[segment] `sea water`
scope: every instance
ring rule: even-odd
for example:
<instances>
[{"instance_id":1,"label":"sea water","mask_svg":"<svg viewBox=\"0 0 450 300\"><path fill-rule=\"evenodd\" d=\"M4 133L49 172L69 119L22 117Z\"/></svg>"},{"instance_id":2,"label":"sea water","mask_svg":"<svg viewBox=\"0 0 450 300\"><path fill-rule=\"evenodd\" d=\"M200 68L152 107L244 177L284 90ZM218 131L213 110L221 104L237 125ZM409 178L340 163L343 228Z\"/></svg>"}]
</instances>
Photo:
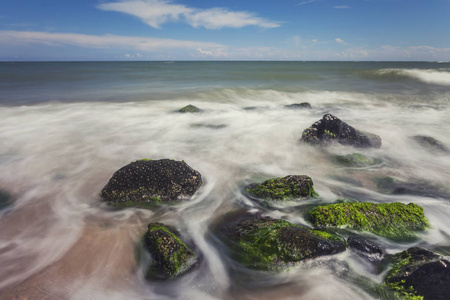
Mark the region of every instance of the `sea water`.
<instances>
[{"instance_id":1,"label":"sea water","mask_svg":"<svg viewBox=\"0 0 450 300\"><path fill-rule=\"evenodd\" d=\"M422 62L83 62L0 63L0 189L10 194L10 204L0 212L0 299L373 299L392 297L380 285L385 274L352 251L305 261L280 273L263 272L247 269L232 259L228 251L211 229L224 214L237 210L256 212L310 227L305 215L312 205L330 203L343 198L359 201L415 203L423 207L432 227L413 241L398 242L375 236L369 237L392 254L416 245L449 253L450 243L450 154L429 151L410 138L415 135L433 136L450 148L450 63ZM98 194L116 170L129 163L142 158L183 160L202 174L204 183L191 201L153 211L142 209L110 210ZM190 272L176 279L165 281L150 281L145 279L147 264L152 258L142 250L141 240L148 223L157 221L174 227L194 245L201 261ZM381 149L358 149L340 146L318 148L299 142L303 130L326 114L331 113L360 130L375 133L383 139ZM289 175L310 175L320 198L266 207L247 199L242 188L249 183ZM380 190L376 180L387 176L406 182L423 183L442 192L420 195L396 195ZM371 167L346 167L337 164L329 157L356 152L381 159L381 163ZM203 112L183 114L176 112L188 103L201 108ZM286 105L309 101L312 109L289 109Z\"/></svg>"}]
</instances>

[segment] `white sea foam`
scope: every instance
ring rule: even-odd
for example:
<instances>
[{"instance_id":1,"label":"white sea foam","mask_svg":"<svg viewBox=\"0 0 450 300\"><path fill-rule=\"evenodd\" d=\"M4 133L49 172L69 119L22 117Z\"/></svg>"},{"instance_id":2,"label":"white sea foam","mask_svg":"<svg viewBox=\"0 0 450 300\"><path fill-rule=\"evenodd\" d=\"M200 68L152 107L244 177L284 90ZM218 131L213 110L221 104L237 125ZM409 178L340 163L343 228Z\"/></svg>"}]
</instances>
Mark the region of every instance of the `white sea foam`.
<instances>
[{"instance_id":1,"label":"white sea foam","mask_svg":"<svg viewBox=\"0 0 450 300\"><path fill-rule=\"evenodd\" d=\"M235 299L228 295L228 288L236 283L229 273L231 259L225 250L210 241L209 228L220 216L239 205L255 210L263 209L240 194L240 187L247 182L264 180L270 177L303 174L311 176L316 189L326 203L350 195L380 202L409 201L423 203L435 229L423 241L431 243L434 238L442 242L450 232L450 224L443 216L450 213L448 205L425 204L426 197L387 196L374 191L373 179L378 176L392 175L403 180L422 179L441 186L450 181L450 156L431 154L408 138L413 134L424 134L433 136L450 146L447 124L450 108L446 99L431 98L424 108L409 107L395 95L385 95L332 91L314 91L290 93L272 90L228 89L218 93L219 101L213 101L205 94L197 99L180 99L176 101L154 101L130 103L86 103L56 104L16 107L3 107L0 111L0 188L10 191L15 202L11 210L0 212L0 264L7 267L0 270L0 288L22 283L26 287L45 281L49 290L66 298L80 299L89 297L118 299L125 297L138 298L181 299L185 296ZM140 158L185 160L189 165L203 174L205 184L193 201L156 213L139 209L109 211L99 198L98 193L117 169ZM175 225L183 235L195 243L203 259L198 269L180 281L172 281L165 290L156 283L147 283L136 270L133 250L148 223L155 221ZM384 159L385 163L377 167L360 170L336 166L324 151L299 143L302 131L329 111L356 128L380 135L384 141L381 149L360 149L332 147L327 151L337 154L361 152ZM305 299L325 298L339 294L339 299L370 298L358 287L350 286L342 290L342 280L333 272L304 270L304 276L288 277L290 284L302 291ZM289 214L288 220L305 223L302 207L285 211L281 206L272 215L279 217ZM203 114L180 114L175 111L189 102L203 109ZM308 110L286 109L284 105L309 101L314 108ZM261 282L266 288L279 283L281 279L275 275ZM339 179L343 177L360 182L355 186ZM280 289L282 297L289 300L289 291ZM58 285L50 282L64 282L64 291L58 290ZM382 239L383 246L392 247L392 242ZM81 260L71 265L72 258ZM404 99L417 97L405 94ZM328 287L323 288L322 278ZM438 102L439 110L433 107Z\"/></svg>"}]
</instances>

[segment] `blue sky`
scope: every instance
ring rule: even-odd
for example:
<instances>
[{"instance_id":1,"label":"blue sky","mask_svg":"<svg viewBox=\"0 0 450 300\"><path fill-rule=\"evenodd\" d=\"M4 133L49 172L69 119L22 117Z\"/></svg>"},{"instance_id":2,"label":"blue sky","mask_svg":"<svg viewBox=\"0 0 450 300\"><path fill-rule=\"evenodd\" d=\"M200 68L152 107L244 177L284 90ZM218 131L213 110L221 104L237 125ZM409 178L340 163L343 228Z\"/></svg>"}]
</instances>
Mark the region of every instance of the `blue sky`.
<instances>
[{"instance_id":1,"label":"blue sky","mask_svg":"<svg viewBox=\"0 0 450 300\"><path fill-rule=\"evenodd\" d=\"M450 61L450 0L264 0L89 0L1 0L0 5L0 61L97 60L407 60Z\"/></svg>"}]
</instances>

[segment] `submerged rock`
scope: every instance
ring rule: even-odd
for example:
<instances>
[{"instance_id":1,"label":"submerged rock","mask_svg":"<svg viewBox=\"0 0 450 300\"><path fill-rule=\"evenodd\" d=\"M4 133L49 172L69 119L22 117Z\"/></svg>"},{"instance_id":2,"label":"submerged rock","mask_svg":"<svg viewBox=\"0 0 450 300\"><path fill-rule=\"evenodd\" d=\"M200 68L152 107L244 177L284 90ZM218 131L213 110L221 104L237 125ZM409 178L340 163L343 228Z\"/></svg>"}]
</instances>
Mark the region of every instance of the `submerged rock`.
<instances>
[{"instance_id":1,"label":"submerged rock","mask_svg":"<svg viewBox=\"0 0 450 300\"><path fill-rule=\"evenodd\" d=\"M119 207L137 206L142 207L151 207L158 204L177 201L189 200L201 185L202 181L201 174L192 168L184 162L166 159L160 160L139 160L129 164L116 171L105 187L101 191L100 196L112 206Z\"/></svg>"},{"instance_id":2,"label":"submerged rock","mask_svg":"<svg viewBox=\"0 0 450 300\"><path fill-rule=\"evenodd\" d=\"M378 235L394 239L407 239L416 237L416 232L424 230L429 227L429 223L423 212L423 208L415 204L411 203L407 205L400 203L380 203L382 204L356 202L358 203L343 203L320 206L313 209L310 213L310 218L313 225L320 227L343 227L371 232Z\"/></svg>"},{"instance_id":3,"label":"submerged rock","mask_svg":"<svg viewBox=\"0 0 450 300\"><path fill-rule=\"evenodd\" d=\"M349 248L353 249L357 251L365 256L371 261L380 261L383 259L385 252L381 247L359 236L355 235L352 235L348 237L347 241Z\"/></svg>"},{"instance_id":4,"label":"submerged rock","mask_svg":"<svg viewBox=\"0 0 450 300\"><path fill-rule=\"evenodd\" d=\"M393 258L394 262L392 267L388 274L385 278L383 283L397 294L400 298L405 299L444 300L449 299L450 291L450 261L437 254L422 248L414 247L397 254Z\"/></svg>"},{"instance_id":5,"label":"submerged rock","mask_svg":"<svg viewBox=\"0 0 450 300\"><path fill-rule=\"evenodd\" d=\"M368 157L357 153L352 153L354 154L342 155L338 155L334 156L334 159L340 164L351 167L366 167L376 165L381 163L380 159Z\"/></svg>"},{"instance_id":6,"label":"submerged rock","mask_svg":"<svg viewBox=\"0 0 450 300\"><path fill-rule=\"evenodd\" d=\"M157 276L155 277L169 278L183 274L191 268L196 261L196 257L193 251L176 235L167 227L163 224L159 223L152 223L148 225L148 230L144 236L145 246L151 254L155 261L158 270L158 274L154 274L151 268L147 277Z\"/></svg>"},{"instance_id":7,"label":"submerged rock","mask_svg":"<svg viewBox=\"0 0 450 300\"><path fill-rule=\"evenodd\" d=\"M368 147L381 148L381 138L377 135L359 131L331 114L325 114L322 119L316 122L303 131L301 140L308 143L315 144L328 144L333 142L337 142L343 145L348 145L358 147Z\"/></svg>"},{"instance_id":8,"label":"submerged rock","mask_svg":"<svg viewBox=\"0 0 450 300\"><path fill-rule=\"evenodd\" d=\"M275 219L258 215L243 215L233 222L227 223L221 227L220 232L221 236L230 247L233 255L239 263L249 268L265 270L276 270L305 259L313 258L325 255L329 255L344 251L346 250L345 240L336 235L321 231L314 230L301 226L290 223L287 220Z\"/></svg>"},{"instance_id":9,"label":"submerged rock","mask_svg":"<svg viewBox=\"0 0 450 300\"><path fill-rule=\"evenodd\" d=\"M435 152L448 153L450 152L449 148L446 146L440 141L430 136L417 135L412 137L415 141L425 148Z\"/></svg>"},{"instance_id":10,"label":"submerged rock","mask_svg":"<svg viewBox=\"0 0 450 300\"><path fill-rule=\"evenodd\" d=\"M425 181L421 180L414 182L406 182L387 176L379 177L375 179L378 188L380 192L397 195L415 195L420 196L435 197L450 198L450 191L446 190L440 186L433 185Z\"/></svg>"},{"instance_id":11,"label":"submerged rock","mask_svg":"<svg viewBox=\"0 0 450 300\"><path fill-rule=\"evenodd\" d=\"M307 102L304 102L300 103L296 103L288 105L285 105L286 108L293 109L308 109L312 108L311 104Z\"/></svg>"},{"instance_id":12,"label":"submerged rock","mask_svg":"<svg viewBox=\"0 0 450 300\"><path fill-rule=\"evenodd\" d=\"M289 199L308 197L315 196L317 195L313 187L313 183L312 179L308 176L304 175L291 175L281 178L276 178L267 180L260 184L253 184L249 185L246 189L248 193L252 196L263 199L272 200L291 200Z\"/></svg>"},{"instance_id":13,"label":"submerged rock","mask_svg":"<svg viewBox=\"0 0 450 300\"><path fill-rule=\"evenodd\" d=\"M11 205L10 198L10 196L8 192L1 190L0 191L0 210L2 210L6 208Z\"/></svg>"},{"instance_id":14,"label":"submerged rock","mask_svg":"<svg viewBox=\"0 0 450 300\"><path fill-rule=\"evenodd\" d=\"M179 110L180 113L195 113L203 111L199 108L193 105L188 105L184 107Z\"/></svg>"}]
</instances>

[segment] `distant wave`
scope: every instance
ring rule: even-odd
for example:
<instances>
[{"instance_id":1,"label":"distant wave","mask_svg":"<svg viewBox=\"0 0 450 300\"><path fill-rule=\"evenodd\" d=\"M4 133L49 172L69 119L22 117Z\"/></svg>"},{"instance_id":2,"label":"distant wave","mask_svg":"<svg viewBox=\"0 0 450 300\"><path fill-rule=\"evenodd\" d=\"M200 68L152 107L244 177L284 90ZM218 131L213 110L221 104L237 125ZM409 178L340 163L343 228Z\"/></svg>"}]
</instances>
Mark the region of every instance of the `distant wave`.
<instances>
[{"instance_id":1,"label":"distant wave","mask_svg":"<svg viewBox=\"0 0 450 300\"><path fill-rule=\"evenodd\" d=\"M450 69L445 68L441 69L403 69L389 68L387 69L382 69L375 71L370 74L365 74L371 77L375 77L386 80L398 80L412 78L426 83L439 85L450 86Z\"/></svg>"}]
</instances>

